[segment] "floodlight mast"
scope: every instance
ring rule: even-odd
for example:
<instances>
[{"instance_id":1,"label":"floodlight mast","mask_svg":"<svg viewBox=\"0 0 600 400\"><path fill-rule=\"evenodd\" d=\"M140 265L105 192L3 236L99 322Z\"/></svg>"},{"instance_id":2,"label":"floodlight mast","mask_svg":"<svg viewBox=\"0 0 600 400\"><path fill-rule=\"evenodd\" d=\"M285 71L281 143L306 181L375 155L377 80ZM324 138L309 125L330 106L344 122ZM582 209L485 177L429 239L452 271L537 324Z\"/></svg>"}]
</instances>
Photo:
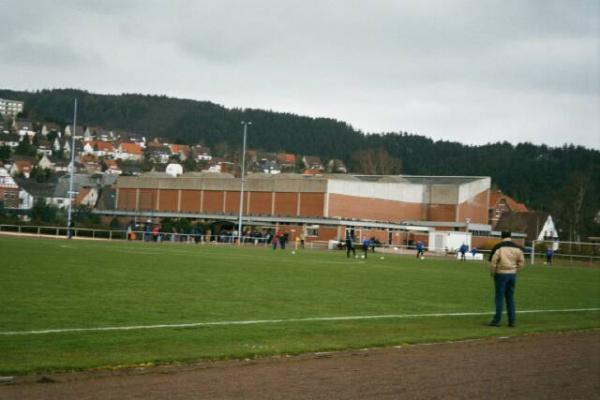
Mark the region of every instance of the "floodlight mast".
<instances>
[{"instance_id":1,"label":"floodlight mast","mask_svg":"<svg viewBox=\"0 0 600 400\"><path fill-rule=\"evenodd\" d=\"M245 165L246 145L247 131L248 125L252 125L251 121L246 122L244 121L240 121L243 126L243 147L242 152L241 175L241 179L240 200L239 211L238 234L238 245L242 245L242 224L243 212L244 200L243 198L244 194L245 172Z\"/></svg>"},{"instance_id":2,"label":"floodlight mast","mask_svg":"<svg viewBox=\"0 0 600 400\"><path fill-rule=\"evenodd\" d=\"M68 196L69 200L68 209L67 232L67 238L71 240L72 234L72 207L73 197L74 175L75 167L74 163L75 149L75 141L77 121L77 98L75 98L74 103L73 133L71 133L72 137L71 154L71 159L69 167L70 176L69 183L69 187Z\"/></svg>"}]
</instances>

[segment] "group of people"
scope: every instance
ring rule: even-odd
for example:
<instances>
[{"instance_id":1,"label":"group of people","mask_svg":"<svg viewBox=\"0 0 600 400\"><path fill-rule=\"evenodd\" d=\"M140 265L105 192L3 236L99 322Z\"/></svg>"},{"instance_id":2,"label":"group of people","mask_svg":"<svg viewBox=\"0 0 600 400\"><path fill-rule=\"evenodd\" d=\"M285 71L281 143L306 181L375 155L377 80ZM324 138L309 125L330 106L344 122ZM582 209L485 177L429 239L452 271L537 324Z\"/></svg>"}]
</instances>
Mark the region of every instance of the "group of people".
<instances>
[{"instance_id":1,"label":"group of people","mask_svg":"<svg viewBox=\"0 0 600 400\"><path fill-rule=\"evenodd\" d=\"M369 251L375 253L375 247L380 244L375 237L368 238L364 236L361 245L361 249L363 253L363 258L367 258ZM354 257L356 257L356 251L354 243L354 237L350 231L346 235L345 242L346 252L347 258L350 258L350 253Z\"/></svg>"},{"instance_id":2,"label":"group of people","mask_svg":"<svg viewBox=\"0 0 600 400\"><path fill-rule=\"evenodd\" d=\"M284 250L289 239L289 233L285 232L285 233L280 230L277 230L272 236L269 232L269 234L267 234L267 238L271 240L270 241L272 245L273 250L276 250L279 244L280 250Z\"/></svg>"}]
</instances>

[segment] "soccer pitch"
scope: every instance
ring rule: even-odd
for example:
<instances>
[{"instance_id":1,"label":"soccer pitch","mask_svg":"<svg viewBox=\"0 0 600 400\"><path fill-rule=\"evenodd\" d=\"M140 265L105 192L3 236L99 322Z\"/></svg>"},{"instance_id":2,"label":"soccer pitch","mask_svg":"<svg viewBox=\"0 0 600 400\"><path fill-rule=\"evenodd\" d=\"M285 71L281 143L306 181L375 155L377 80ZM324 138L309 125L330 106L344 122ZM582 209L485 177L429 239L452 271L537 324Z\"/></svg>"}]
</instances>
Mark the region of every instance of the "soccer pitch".
<instances>
[{"instance_id":1,"label":"soccer pitch","mask_svg":"<svg viewBox=\"0 0 600 400\"><path fill-rule=\"evenodd\" d=\"M528 266L518 278L516 299L518 314L518 328L492 328L484 325L490 320L493 305L493 284L485 263L467 263L431 257L419 261L413 257L370 254L368 259L347 259L341 251L274 251L268 248L240 248L229 246L50 240L0 237L0 374L21 374L39 371L104 368L213 359L238 358L464 339L600 327L600 268Z\"/></svg>"}]
</instances>

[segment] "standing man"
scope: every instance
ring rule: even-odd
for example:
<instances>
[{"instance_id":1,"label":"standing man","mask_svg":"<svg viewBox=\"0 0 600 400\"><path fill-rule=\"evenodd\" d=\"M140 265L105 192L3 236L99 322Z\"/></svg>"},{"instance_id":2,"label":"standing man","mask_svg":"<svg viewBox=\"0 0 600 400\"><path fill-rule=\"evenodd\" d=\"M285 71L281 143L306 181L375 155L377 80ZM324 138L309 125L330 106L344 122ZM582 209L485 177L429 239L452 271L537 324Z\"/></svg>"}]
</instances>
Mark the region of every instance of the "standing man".
<instances>
[{"instance_id":1,"label":"standing man","mask_svg":"<svg viewBox=\"0 0 600 400\"><path fill-rule=\"evenodd\" d=\"M502 315L504 301L506 301L509 327L514 327L516 323L516 313L514 299L514 294L516 282L516 275L524 266L524 255L521 247L511 241L511 232L503 231L501 235L502 241L493 247L490 257L490 274L494 280L495 288L495 314L489 325L499 328Z\"/></svg>"},{"instance_id":2,"label":"standing man","mask_svg":"<svg viewBox=\"0 0 600 400\"><path fill-rule=\"evenodd\" d=\"M459 250L460 256L461 254L460 259L462 261L466 261L466 254L468 250L468 246L464 243L460 246Z\"/></svg>"},{"instance_id":3,"label":"standing man","mask_svg":"<svg viewBox=\"0 0 600 400\"><path fill-rule=\"evenodd\" d=\"M552 247L548 247L546 251L546 263L544 264L551 265L552 265L552 261L554 253L553 249Z\"/></svg>"},{"instance_id":4,"label":"standing man","mask_svg":"<svg viewBox=\"0 0 600 400\"><path fill-rule=\"evenodd\" d=\"M346 234L345 242L346 246L347 254L347 258L351 257L350 256L350 252L352 252L354 257L356 257L356 252L354 246L353 240L353 236L351 234L349 230Z\"/></svg>"}]
</instances>

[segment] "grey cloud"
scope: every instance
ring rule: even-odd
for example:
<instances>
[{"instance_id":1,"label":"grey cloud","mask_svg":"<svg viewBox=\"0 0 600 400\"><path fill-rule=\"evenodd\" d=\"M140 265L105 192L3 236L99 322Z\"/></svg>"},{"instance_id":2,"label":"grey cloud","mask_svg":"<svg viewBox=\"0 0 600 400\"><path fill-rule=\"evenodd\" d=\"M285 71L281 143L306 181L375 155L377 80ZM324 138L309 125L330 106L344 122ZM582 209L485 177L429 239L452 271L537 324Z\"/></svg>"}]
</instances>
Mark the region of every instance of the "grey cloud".
<instances>
[{"instance_id":1,"label":"grey cloud","mask_svg":"<svg viewBox=\"0 0 600 400\"><path fill-rule=\"evenodd\" d=\"M68 83L101 91L130 91L180 95L244 107L257 107L340 118L365 131L409 130L442 138L460 138L463 133L472 141L506 137L506 117L513 117L513 123L521 128L522 140L566 141L562 130L570 126L585 133L599 129L600 112L594 109L600 98L600 3L595 0L503 0L405 0L343 0L301 1L297 0L149 1L64 1L11 2L12 16L0 25L0 34L8 39L0 44L0 56L8 60L0 71L13 70L16 64L23 74L35 73L35 82L47 82L47 87ZM56 72L68 59L69 74ZM35 65L35 58L47 59L48 65ZM518 98L520 109L510 106Z\"/></svg>"}]
</instances>

